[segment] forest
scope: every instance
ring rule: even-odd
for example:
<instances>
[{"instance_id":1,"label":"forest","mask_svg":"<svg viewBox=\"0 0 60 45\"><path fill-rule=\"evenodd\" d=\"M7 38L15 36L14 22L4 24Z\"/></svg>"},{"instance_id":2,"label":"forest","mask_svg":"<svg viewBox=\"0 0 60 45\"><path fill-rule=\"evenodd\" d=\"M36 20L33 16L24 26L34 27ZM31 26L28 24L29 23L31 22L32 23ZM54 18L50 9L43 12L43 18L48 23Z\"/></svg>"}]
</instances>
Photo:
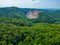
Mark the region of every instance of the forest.
<instances>
[{"instance_id":1,"label":"forest","mask_svg":"<svg viewBox=\"0 0 60 45\"><path fill-rule=\"evenodd\" d=\"M23 8L11 7L8 7L4 8L0 8L0 45L60 45L60 10L56 10L48 9L50 10L46 9L31 9ZM26 13L29 11L33 11L34 10L38 10L43 12L38 14L40 16L36 19L30 19L26 17Z\"/></svg>"}]
</instances>

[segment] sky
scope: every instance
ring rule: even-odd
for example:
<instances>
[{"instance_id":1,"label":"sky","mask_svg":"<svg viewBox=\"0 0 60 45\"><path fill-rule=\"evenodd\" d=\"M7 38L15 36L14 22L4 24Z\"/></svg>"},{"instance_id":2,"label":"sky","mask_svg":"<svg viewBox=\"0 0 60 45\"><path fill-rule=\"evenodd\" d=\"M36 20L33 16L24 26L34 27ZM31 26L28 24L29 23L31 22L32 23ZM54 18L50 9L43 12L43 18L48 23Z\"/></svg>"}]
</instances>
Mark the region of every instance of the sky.
<instances>
[{"instance_id":1,"label":"sky","mask_svg":"<svg viewBox=\"0 0 60 45\"><path fill-rule=\"evenodd\" d=\"M0 7L11 7L11 6L23 8L60 8L60 0L0 0Z\"/></svg>"}]
</instances>

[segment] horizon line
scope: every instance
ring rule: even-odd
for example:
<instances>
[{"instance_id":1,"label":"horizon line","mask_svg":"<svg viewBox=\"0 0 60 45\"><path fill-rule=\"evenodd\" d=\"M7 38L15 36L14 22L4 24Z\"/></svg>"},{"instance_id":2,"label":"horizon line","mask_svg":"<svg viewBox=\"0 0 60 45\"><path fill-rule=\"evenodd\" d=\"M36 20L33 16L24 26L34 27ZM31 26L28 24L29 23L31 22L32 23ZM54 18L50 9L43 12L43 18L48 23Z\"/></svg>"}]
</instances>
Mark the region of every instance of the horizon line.
<instances>
[{"instance_id":1,"label":"horizon line","mask_svg":"<svg viewBox=\"0 0 60 45\"><path fill-rule=\"evenodd\" d=\"M1 8L12 8L10 7L17 8L27 8L38 9L60 9L60 8L42 8L30 7L23 7L11 6L8 6L4 7L0 7Z\"/></svg>"}]
</instances>

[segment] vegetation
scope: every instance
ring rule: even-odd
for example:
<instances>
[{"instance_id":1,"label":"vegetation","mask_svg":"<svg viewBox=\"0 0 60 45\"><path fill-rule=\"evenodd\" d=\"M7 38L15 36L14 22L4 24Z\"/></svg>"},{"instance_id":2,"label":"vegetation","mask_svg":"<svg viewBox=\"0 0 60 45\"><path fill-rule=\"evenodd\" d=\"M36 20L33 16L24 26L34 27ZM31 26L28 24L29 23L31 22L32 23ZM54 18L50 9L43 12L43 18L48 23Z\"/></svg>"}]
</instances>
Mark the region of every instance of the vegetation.
<instances>
[{"instance_id":1,"label":"vegetation","mask_svg":"<svg viewBox=\"0 0 60 45\"><path fill-rule=\"evenodd\" d=\"M0 45L60 45L60 24L53 24L43 23L39 23L34 25L30 27L26 26L19 26L12 24L0 23Z\"/></svg>"},{"instance_id":2,"label":"vegetation","mask_svg":"<svg viewBox=\"0 0 60 45\"><path fill-rule=\"evenodd\" d=\"M2 9L0 9L1 11L0 11L0 45L60 45L60 23L59 23L59 20L58 21L55 18L49 17L49 16L43 13L39 14L40 16L39 17L42 17L37 19L29 19L25 16L24 12L21 11L20 9L19 11L17 12L17 15L15 11L16 11L15 8L10 9L10 11L9 11L10 14L9 15L7 14L8 12L6 11L6 9L5 9L6 13L3 10L4 10L4 9L2 10ZM15 10L14 12L13 9ZM13 11L11 12L11 10ZM44 20L44 18L46 19ZM3 14L5 14L3 15ZM13 15L13 14L15 14ZM58 22L56 23L56 22ZM2 11L3 11L3 12ZM20 11L21 11L21 12ZM2 12L2 13L1 13ZM10 12L11 12L11 13ZM12 17L11 16L12 16ZM48 18L48 19L47 18ZM47 20L46 20L47 19ZM45 20L46 20L46 21ZM50 20L50 21L49 21Z\"/></svg>"}]
</instances>

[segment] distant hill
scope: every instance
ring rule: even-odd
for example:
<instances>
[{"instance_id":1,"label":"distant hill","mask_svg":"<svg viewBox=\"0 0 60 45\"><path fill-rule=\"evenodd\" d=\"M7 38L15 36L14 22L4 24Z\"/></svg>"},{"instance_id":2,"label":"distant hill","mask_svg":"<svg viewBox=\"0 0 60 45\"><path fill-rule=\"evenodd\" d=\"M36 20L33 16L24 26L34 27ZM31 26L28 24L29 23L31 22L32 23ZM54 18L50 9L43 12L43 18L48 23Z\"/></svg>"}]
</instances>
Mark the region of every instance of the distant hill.
<instances>
[{"instance_id":1,"label":"distant hill","mask_svg":"<svg viewBox=\"0 0 60 45\"><path fill-rule=\"evenodd\" d=\"M28 21L30 21L34 23L44 22L51 23L60 23L60 10L57 10L53 9L55 10L51 9L39 9L27 8L23 8L11 7L7 7L3 8L0 8L0 17L5 17L6 18L7 17L14 18L22 20L22 19ZM30 11L31 12L35 11L33 10L37 10L42 12L37 15L39 15L38 18L34 19L31 19L27 18L27 13Z\"/></svg>"}]
</instances>

